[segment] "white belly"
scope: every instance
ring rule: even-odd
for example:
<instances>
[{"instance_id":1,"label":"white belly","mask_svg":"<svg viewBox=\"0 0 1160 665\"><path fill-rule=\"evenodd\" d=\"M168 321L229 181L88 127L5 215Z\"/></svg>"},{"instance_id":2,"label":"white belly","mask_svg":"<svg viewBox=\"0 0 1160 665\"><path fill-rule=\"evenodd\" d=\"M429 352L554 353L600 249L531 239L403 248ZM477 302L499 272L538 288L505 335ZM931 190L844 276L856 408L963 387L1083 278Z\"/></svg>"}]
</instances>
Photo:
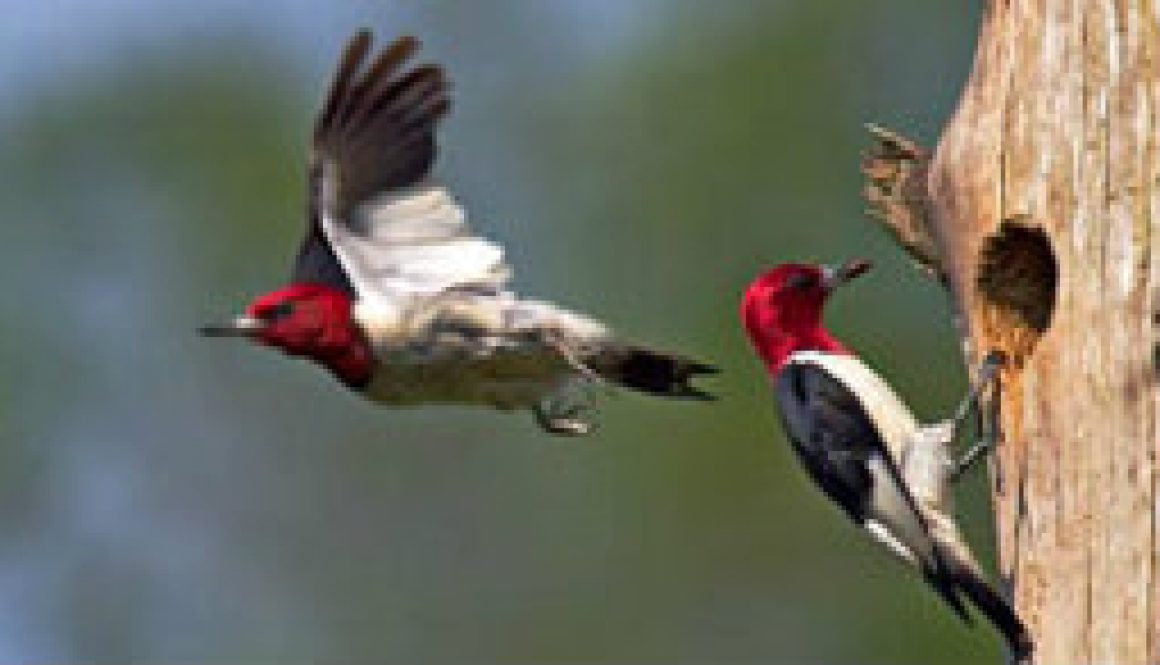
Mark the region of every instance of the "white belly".
<instances>
[{"instance_id":1,"label":"white belly","mask_svg":"<svg viewBox=\"0 0 1160 665\"><path fill-rule=\"evenodd\" d=\"M562 343L579 347L607 334L600 324L543 302L519 300L512 293L480 294L468 292L447 292L431 298L417 299L401 310L388 302L366 301L357 304L354 317L371 342L380 361L364 394L371 400L391 405L448 404L479 404L505 409L529 408L577 379L577 373L558 349L546 342L549 337L560 337Z\"/></svg>"},{"instance_id":2,"label":"white belly","mask_svg":"<svg viewBox=\"0 0 1160 665\"><path fill-rule=\"evenodd\" d=\"M532 407L546 397L557 392L576 377L575 371L558 359L541 355L498 353L489 357L470 359L434 359L429 362L395 362L378 365L364 393L372 401L393 405L452 404L483 405L506 410Z\"/></svg>"}]
</instances>

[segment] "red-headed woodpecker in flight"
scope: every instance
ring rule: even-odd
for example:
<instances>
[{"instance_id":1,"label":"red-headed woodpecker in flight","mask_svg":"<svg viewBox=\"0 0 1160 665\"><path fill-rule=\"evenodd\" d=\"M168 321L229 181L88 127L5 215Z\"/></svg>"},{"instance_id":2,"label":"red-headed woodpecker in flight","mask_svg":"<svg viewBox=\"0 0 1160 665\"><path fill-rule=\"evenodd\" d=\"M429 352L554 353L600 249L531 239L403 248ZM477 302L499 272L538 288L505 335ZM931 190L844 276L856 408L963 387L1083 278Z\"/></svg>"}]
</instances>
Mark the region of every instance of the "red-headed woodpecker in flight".
<instances>
[{"instance_id":1,"label":"red-headed woodpecker in flight","mask_svg":"<svg viewBox=\"0 0 1160 665\"><path fill-rule=\"evenodd\" d=\"M206 335L240 336L323 365L347 386L378 402L394 405L475 404L504 409L531 409L544 429L556 434L583 434L588 425L577 417L585 406L585 386L597 380L664 397L707 399L708 395L690 385L691 378L714 369L688 359L621 342L600 322L543 301L522 298L508 287L510 271L499 245L473 233L453 196L430 173L436 154L436 128L450 108L447 82L440 66L406 64L419 46L414 38L399 38L371 58L371 34L364 29L349 41L313 131L309 172L308 227L288 286L257 298L239 318L202 329Z\"/></svg>"},{"instance_id":2,"label":"red-headed woodpecker in flight","mask_svg":"<svg viewBox=\"0 0 1160 665\"><path fill-rule=\"evenodd\" d=\"M824 304L834 288L867 271L871 264L858 260L836 267L801 264L784 264L760 276L746 289L741 309L742 322L752 344L771 377L779 414L788 438L811 478L848 516L904 562L916 568L959 617L968 620L962 597L970 600L1000 631L1020 662L1031 653L1032 643L1027 629L1004 598L988 583L954 521L949 486L962 467L952 463L949 449L956 428L1002 361L998 354L987 357L980 379L953 419L923 427L887 383L824 328L822 320ZM965 460L976 459L981 448L974 449Z\"/></svg>"}]
</instances>

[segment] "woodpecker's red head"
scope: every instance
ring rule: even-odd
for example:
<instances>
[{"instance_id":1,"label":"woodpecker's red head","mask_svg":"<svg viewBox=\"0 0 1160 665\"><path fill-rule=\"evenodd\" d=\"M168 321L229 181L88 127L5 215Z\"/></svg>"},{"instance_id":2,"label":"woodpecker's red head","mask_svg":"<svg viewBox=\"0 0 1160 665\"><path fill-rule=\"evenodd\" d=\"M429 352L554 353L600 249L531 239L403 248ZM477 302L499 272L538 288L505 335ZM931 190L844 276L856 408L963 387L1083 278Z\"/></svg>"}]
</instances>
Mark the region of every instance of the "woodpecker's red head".
<instances>
[{"instance_id":1,"label":"woodpecker's red head","mask_svg":"<svg viewBox=\"0 0 1160 665\"><path fill-rule=\"evenodd\" d=\"M871 266L869 261L857 259L836 267L807 264L783 264L761 275L746 288L741 307L741 318L749 339L771 374L776 373L792 353L805 350L817 350L835 353L850 353L824 329L822 321L823 306L830 293L838 286L866 272Z\"/></svg>"},{"instance_id":2,"label":"woodpecker's red head","mask_svg":"<svg viewBox=\"0 0 1160 665\"><path fill-rule=\"evenodd\" d=\"M364 385L369 380L373 367L373 355L368 342L352 318L352 301L346 293L328 286L317 284L294 284L259 297L248 306L244 314L225 324L208 325L201 328L202 335L244 337L261 344L277 348L289 355L307 357L330 369L345 383L353 387Z\"/></svg>"}]
</instances>

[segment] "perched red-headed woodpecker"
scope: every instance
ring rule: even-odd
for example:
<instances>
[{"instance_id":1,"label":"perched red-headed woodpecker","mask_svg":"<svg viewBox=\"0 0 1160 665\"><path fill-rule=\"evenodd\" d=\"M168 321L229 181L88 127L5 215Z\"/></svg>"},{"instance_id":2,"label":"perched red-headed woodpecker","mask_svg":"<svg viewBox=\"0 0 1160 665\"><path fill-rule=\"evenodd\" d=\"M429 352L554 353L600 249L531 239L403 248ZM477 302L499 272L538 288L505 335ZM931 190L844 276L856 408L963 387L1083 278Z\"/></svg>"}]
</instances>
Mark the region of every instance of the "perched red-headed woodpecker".
<instances>
[{"instance_id":1,"label":"perched red-headed woodpecker","mask_svg":"<svg viewBox=\"0 0 1160 665\"><path fill-rule=\"evenodd\" d=\"M741 308L742 321L751 343L770 374L781 422L792 445L813 482L853 520L901 560L914 567L960 617L969 622L962 598L969 599L1001 632L1016 658L1022 661L1032 652L1030 633L1004 598L988 583L954 521L949 485L963 468L952 463L949 449L955 430L1003 360L998 354L987 357L978 382L953 419L923 427L885 381L825 329L822 321L824 304L834 288L869 270L869 262L858 260L836 267L786 263L762 275L747 288ZM968 460L977 459L979 447L967 455Z\"/></svg>"},{"instance_id":2,"label":"perched red-headed woodpecker","mask_svg":"<svg viewBox=\"0 0 1160 665\"><path fill-rule=\"evenodd\" d=\"M392 405L471 404L532 411L543 428L556 434L583 434L589 427L578 416L587 405L586 387L597 380L664 397L707 399L711 397L690 384L691 377L714 371L708 365L620 341L601 323L547 302L523 298L508 288L510 270L499 245L473 233L453 196L430 173L436 154L436 128L451 106L444 71L436 65L407 66L419 43L411 37L397 39L371 58L371 33L358 31L347 45L313 131L309 170L308 227L288 286L258 298L232 322L203 327L203 334L242 337L321 364L347 386L375 401Z\"/></svg>"}]
</instances>

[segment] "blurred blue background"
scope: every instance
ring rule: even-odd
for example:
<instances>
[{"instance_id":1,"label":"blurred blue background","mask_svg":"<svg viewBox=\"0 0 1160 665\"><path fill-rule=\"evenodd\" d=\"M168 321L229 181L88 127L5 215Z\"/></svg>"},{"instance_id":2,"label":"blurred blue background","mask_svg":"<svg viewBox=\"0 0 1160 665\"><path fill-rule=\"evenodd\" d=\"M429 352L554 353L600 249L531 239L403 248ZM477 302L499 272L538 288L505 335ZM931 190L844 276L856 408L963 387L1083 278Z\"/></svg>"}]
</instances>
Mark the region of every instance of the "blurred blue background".
<instances>
[{"instance_id":1,"label":"blurred blue background","mask_svg":"<svg viewBox=\"0 0 1160 665\"><path fill-rule=\"evenodd\" d=\"M862 123L879 122L932 144L968 71L978 3L815 0L497 0L493 1L245 0L9 0L0 29L0 207L4 220L0 352L0 662L354 661L392 663L974 663L997 659L997 643L986 625L968 631L914 577L861 537L807 482L779 432L764 378L735 321L737 297L751 276L778 261L872 257L879 269L833 302L831 326L893 379L923 417L949 410L964 382L945 301L862 215L858 155L867 143ZM597 434L585 440L548 439L525 416L456 409L389 411L364 403L310 365L246 346L201 339L193 330L282 282L302 228L305 136L319 96L345 38L363 24L387 38L412 32L426 40L425 57L447 64L456 85L456 112L446 126L440 172L455 186L478 227L507 245L521 288L602 316L626 335L713 360L723 368L717 405L677 404L626 394L603 401ZM975 475L960 491L970 537L986 559L991 552L984 479Z\"/></svg>"}]
</instances>

